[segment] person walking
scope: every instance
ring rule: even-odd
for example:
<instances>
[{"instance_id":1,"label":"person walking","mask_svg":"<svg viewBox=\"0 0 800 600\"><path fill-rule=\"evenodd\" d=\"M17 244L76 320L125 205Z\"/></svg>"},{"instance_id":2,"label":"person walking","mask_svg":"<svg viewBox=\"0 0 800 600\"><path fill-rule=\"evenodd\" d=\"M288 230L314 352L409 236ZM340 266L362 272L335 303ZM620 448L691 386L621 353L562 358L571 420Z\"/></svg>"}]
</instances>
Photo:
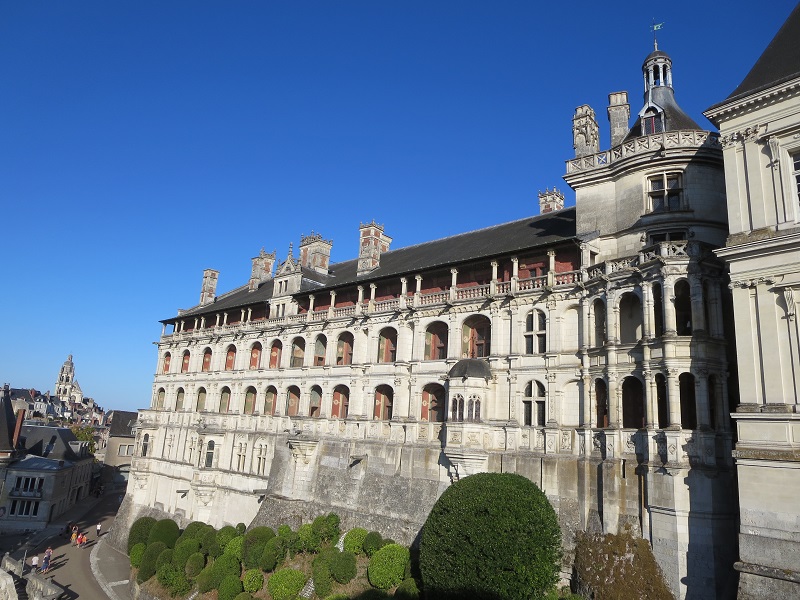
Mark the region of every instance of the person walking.
<instances>
[{"instance_id":1,"label":"person walking","mask_svg":"<svg viewBox=\"0 0 800 600\"><path fill-rule=\"evenodd\" d=\"M71 543L74 547L77 544L78 530L77 526L73 526L72 531L71 539Z\"/></svg>"},{"instance_id":2,"label":"person walking","mask_svg":"<svg viewBox=\"0 0 800 600\"><path fill-rule=\"evenodd\" d=\"M98 541L101 535L101 530L102 526L99 522L96 526L96 532Z\"/></svg>"},{"instance_id":3,"label":"person walking","mask_svg":"<svg viewBox=\"0 0 800 600\"><path fill-rule=\"evenodd\" d=\"M34 574L38 571L39 559L38 555L34 554L31 558L31 569Z\"/></svg>"},{"instance_id":4,"label":"person walking","mask_svg":"<svg viewBox=\"0 0 800 600\"><path fill-rule=\"evenodd\" d=\"M52 556L53 551L51 547L48 546L47 550L45 552L43 557L41 573L44 574L48 572L50 568Z\"/></svg>"}]
</instances>

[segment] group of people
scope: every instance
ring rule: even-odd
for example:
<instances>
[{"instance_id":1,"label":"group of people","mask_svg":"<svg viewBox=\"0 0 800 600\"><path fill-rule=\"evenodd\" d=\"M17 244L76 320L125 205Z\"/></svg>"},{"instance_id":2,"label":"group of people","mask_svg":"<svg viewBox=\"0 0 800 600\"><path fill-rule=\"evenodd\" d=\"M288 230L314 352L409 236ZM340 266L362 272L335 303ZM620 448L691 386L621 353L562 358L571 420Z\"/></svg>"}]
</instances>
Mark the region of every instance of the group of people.
<instances>
[{"instance_id":1,"label":"group of people","mask_svg":"<svg viewBox=\"0 0 800 600\"><path fill-rule=\"evenodd\" d=\"M41 569L39 569L39 562L38 555L34 555L31 559L31 565L34 572L38 571L43 574L47 573L50 570L53 551L52 547L48 546L43 556L42 562Z\"/></svg>"},{"instance_id":2,"label":"group of people","mask_svg":"<svg viewBox=\"0 0 800 600\"><path fill-rule=\"evenodd\" d=\"M88 538L87 533L80 531L77 525L73 525L71 532L71 541L72 545L80 548L84 548L88 542ZM97 539L99 539L101 534L101 530L102 526L99 522L96 526Z\"/></svg>"},{"instance_id":3,"label":"group of people","mask_svg":"<svg viewBox=\"0 0 800 600\"><path fill-rule=\"evenodd\" d=\"M46 573L50 570L53 551L52 547L48 546L42 558L41 568L39 568L39 556L34 554L31 558L31 567L33 572L38 572L42 574ZM76 524L69 523L65 529L65 534L70 534L71 544L80 548L84 548L88 541L87 533L81 532ZM96 526L97 540L101 535L102 525L99 522Z\"/></svg>"}]
</instances>

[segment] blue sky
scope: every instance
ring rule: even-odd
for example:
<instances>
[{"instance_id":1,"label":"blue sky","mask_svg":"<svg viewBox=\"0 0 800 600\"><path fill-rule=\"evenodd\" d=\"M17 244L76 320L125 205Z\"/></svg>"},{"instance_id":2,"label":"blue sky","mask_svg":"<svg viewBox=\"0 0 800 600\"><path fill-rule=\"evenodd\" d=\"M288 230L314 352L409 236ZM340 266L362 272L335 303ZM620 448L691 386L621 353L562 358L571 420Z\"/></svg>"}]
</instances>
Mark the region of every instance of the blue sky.
<instances>
[{"instance_id":1,"label":"blue sky","mask_svg":"<svg viewBox=\"0 0 800 600\"><path fill-rule=\"evenodd\" d=\"M557 185L572 204L575 198L562 180L564 161L572 157L571 118L576 105L591 104L601 125L601 147L608 147L607 94L628 89L634 114L641 107L641 62L652 49L651 21L665 22L658 43L673 59L676 99L700 125L711 128L700 111L725 98L740 82L793 8L794 0L707 2L672 1L657 9L640 2L539 3L531 1L299 0L291 1L7 1L0 4L0 262L4 290L0 295L0 383L51 391L61 364L72 353L82 390L106 408L135 410L150 403L160 321L198 303L203 268L220 270L219 293L246 283L252 258L263 247L284 259L290 243L313 230L334 241L333 261L355 257L359 221L383 222L395 248L539 213L536 192Z\"/></svg>"}]
</instances>

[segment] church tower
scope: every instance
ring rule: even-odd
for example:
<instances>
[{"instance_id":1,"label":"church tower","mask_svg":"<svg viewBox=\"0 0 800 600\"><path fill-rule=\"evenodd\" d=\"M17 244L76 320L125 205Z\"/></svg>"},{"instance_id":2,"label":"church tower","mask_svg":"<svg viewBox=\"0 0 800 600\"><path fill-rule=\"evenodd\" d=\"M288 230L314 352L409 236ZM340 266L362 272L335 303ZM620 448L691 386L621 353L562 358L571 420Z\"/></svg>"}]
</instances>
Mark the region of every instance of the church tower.
<instances>
[{"instance_id":1,"label":"church tower","mask_svg":"<svg viewBox=\"0 0 800 600\"><path fill-rule=\"evenodd\" d=\"M71 354L63 364L61 368L56 382L54 387L56 391L56 396L63 401L79 403L82 402L83 396L80 386L75 378L75 369Z\"/></svg>"}]
</instances>

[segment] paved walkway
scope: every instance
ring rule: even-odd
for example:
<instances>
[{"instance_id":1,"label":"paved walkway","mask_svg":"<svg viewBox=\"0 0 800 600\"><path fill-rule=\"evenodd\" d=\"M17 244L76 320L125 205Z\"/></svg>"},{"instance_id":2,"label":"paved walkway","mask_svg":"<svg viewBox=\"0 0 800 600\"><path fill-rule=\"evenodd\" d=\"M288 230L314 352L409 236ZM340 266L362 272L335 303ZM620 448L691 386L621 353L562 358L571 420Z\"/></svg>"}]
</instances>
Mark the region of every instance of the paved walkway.
<instances>
[{"instance_id":1,"label":"paved walkway","mask_svg":"<svg viewBox=\"0 0 800 600\"><path fill-rule=\"evenodd\" d=\"M3 536L0 542L0 553L9 552L13 558L20 560L26 557L26 565L30 568L30 556L37 553L41 566L42 556L49 544L53 550L53 558L49 572L43 575L67 590L65 597L70 600L77 598L84 600L132 600L127 586L130 570L128 557L103 540L113 526L119 503L120 491L108 493L102 498L88 498L45 529L28 535ZM84 549L73 546L64 532L68 523L77 524L80 530L86 533L89 541ZM96 524L101 523L101 535L99 539L96 533Z\"/></svg>"}]
</instances>

